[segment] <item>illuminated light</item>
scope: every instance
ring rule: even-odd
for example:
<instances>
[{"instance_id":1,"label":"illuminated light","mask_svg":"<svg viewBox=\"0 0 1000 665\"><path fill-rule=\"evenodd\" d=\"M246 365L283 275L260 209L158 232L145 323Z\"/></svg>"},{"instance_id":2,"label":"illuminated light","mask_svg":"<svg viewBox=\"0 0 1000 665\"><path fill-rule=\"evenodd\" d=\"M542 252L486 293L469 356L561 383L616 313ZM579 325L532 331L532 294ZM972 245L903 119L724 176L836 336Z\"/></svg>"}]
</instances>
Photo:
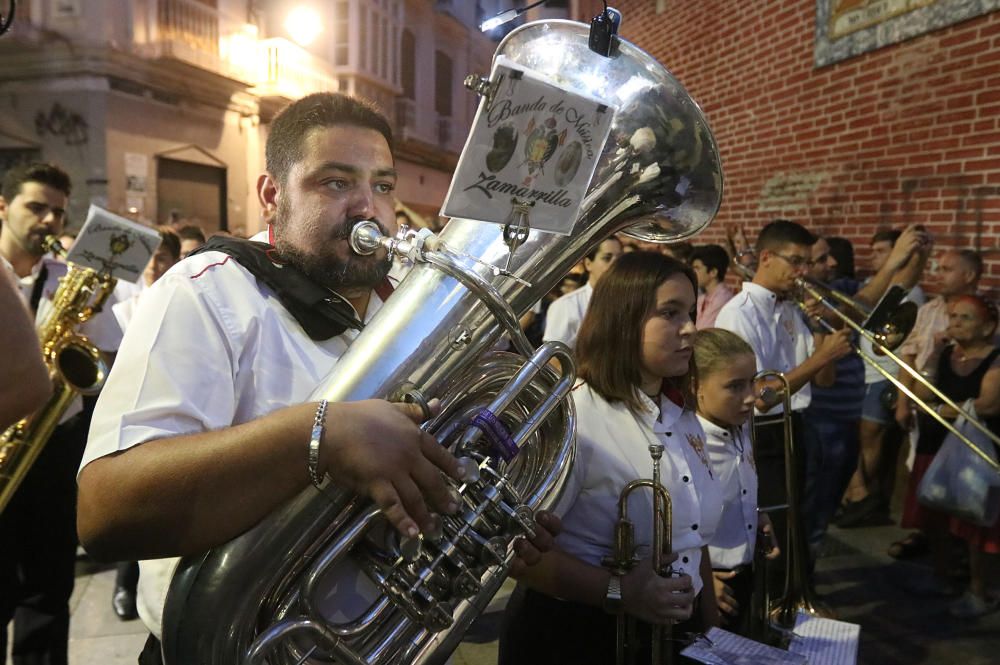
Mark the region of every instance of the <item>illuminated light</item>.
<instances>
[{"instance_id":1,"label":"illuminated light","mask_svg":"<svg viewBox=\"0 0 1000 665\"><path fill-rule=\"evenodd\" d=\"M288 14L284 26L294 41L302 46L307 46L313 42L323 30L319 15L313 9L306 7L297 7Z\"/></svg>"},{"instance_id":2,"label":"illuminated light","mask_svg":"<svg viewBox=\"0 0 1000 665\"><path fill-rule=\"evenodd\" d=\"M519 11L516 9L511 9L485 21L480 26L480 30L483 32L487 32L508 22L517 18Z\"/></svg>"}]
</instances>

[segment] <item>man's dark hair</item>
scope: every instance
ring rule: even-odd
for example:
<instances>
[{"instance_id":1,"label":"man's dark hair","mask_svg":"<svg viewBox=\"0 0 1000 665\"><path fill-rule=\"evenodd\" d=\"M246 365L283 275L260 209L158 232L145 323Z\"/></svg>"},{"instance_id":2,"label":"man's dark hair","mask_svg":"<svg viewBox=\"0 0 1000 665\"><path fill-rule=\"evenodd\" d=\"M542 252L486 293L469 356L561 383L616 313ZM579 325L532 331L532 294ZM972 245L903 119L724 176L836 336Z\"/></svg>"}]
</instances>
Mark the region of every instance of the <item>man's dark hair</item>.
<instances>
[{"instance_id":1,"label":"man's dark hair","mask_svg":"<svg viewBox=\"0 0 1000 665\"><path fill-rule=\"evenodd\" d=\"M835 278L847 278L854 279L856 275L854 252L852 243L848 239L841 237L827 237L830 253L836 261L837 265Z\"/></svg>"},{"instance_id":2,"label":"man's dark hair","mask_svg":"<svg viewBox=\"0 0 1000 665\"><path fill-rule=\"evenodd\" d=\"M881 229L872 236L871 243L872 245L878 242L889 242L891 246L894 246L896 242L902 233L900 230L888 229Z\"/></svg>"},{"instance_id":3,"label":"man's dark hair","mask_svg":"<svg viewBox=\"0 0 1000 665\"><path fill-rule=\"evenodd\" d=\"M758 236L755 249L758 255L764 250L775 251L780 249L789 244L812 246L816 241L816 237L800 224L789 220L777 219L764 226Z\"/></svg>"},{"instance_id":4,"label":"man's dark hair","mask_svg":"<svg viewBox=\"0 0 1000 665\"><path fill-rule=\"evenodd\" d=\"M15 166L8 170L3 179L2 192L3 197L8 203L20 193L22 185L27 182L34 182L49 186L61 192L69 198L71 191L71 180L68 174L58 166L48 163L28 163Z\"/></svg>"},{"instance_id":5,"label":"man's dark hair","mask_svg":"<svg viewBox=\"0 0 1000 665\"><path fill-rule=\"evenodd\" d=\"M161 246L169 252L175 262L179 260L181 251L179 234L171 228L167 226L157 226L161 241Z\"/></svg>"},{"instance_id":6,"label":"man's dark hair","mask_svg":"<svg viewBox=\"0 0 1000 665\"><path fill-rule=\"evenodd\" d=\"M371 129L379 132L385 137L391 152L393 148L392 130L386 118L370 103L338 93L314 93L294 102L281 111L273 120L265 149L266 169L279 183L285 183L292 166L302 158L303 142L307 134L314 129L345 125Z\"/></svg>"},{"instance_id":7,"label":"man's dark hair","mask_svg":"<svg viewBox=\"0 0 1000 665\"><path fill-rule=\"evenodd\" d=\"M983 272L983 261L981 255L977 251L969 249L963 249L956 252L960 259L965 263L966 267L973 271L975 277L975 281L979 280Z\"/></svg>"},{"instance_id":8,"label":"man's dark hair","mask_svg":"<svg viewBox=\"0 0 1000 665\"><path fill-rule=\"evenodd\" d=\"M183 240L196 240L203 244L206 242L206 236L203 229L196 224L186 224L174 230L178 237Z\"/></svg>"},{"instance_id":9,"label":"man's dark hair","mask_svg":"<svg viewBox=\"0 0 1000 665\"><path fill-rule=\"evenodd\" d=\"M717 273L716 277L721 283L725 278L730 259L728 254L722 246L715 244L708 244L694 247L690 260L692 264L696 260L701 261L708 270L716 269Z\"/></svg>"}]
</instances>

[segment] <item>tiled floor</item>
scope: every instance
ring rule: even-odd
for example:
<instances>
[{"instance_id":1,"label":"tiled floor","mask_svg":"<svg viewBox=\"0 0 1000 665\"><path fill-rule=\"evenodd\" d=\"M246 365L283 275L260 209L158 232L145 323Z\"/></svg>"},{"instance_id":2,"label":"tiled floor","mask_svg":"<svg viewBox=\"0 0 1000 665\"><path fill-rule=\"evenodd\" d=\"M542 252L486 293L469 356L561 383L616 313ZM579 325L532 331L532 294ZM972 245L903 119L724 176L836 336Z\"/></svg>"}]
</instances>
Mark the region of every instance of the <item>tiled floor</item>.
<instances>
[{"instance_id":1,"label":"tiled floor","mask_svg":"<svg viewBox=\"0 0 1000 665\"><path fill-rule=\"evenodd\" d=\"M839 612L842 619L862 624L859 664L868 665L895 665L938 664L985 665L1000 664L1000 611L977 621L958 621L949 617L946 611L947 600L914 597L901 590L904 582L926 572L926 562L894 562L884 554L887 545L904 533L895 527L887 526L844 531L832 529L825 554L818 567L818 586L825 599ZM120 622L111 611L110 600L114 579L114 568L95 566L84 559L79 562L76 590L72 600L73 618L71 628L70 665L133 665L147 634L140 621ZM453 665L494 665L496 657L495 635L499 608L504 604L501 596L490 606L493 610L469 634L469 638L452 657Z\"/></svg>"}]
</instances>

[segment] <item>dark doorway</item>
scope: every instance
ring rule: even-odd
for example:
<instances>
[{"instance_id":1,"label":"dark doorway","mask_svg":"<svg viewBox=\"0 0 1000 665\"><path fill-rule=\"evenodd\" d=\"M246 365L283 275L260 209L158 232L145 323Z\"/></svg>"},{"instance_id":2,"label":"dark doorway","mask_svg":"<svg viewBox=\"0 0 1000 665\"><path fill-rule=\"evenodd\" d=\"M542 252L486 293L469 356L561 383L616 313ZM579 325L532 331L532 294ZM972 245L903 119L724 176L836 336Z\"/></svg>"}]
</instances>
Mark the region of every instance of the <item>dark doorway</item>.
<instances>
[{"instance_id":1,"label":"dark doorway","mask_svg":"<svg viewBox=\"0 0 1000 665\"><path fill-rule=\"evenodd\" d=\"M227 209L226 168L217 167L160 157L158 163L157 219L160 224L177 217L199 225L207 232L218 230L228 230Z\"/></svg>"}]
</instances>

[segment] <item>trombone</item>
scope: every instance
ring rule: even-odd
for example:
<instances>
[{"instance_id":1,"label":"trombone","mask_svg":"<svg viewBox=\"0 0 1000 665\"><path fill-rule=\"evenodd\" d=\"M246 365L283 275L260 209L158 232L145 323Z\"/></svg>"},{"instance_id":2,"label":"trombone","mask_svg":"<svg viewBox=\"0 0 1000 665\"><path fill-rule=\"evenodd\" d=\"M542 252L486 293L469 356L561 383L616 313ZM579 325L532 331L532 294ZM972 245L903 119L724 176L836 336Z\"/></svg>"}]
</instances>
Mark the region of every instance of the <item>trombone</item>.
<instances>
[{"instance_id":1,"label":"trombone","mask_svg":"<svg viewBox=\"0 0 1000 665\"><path fill-rule=\"evenodd\" d=\"M940 400L966 419L968 423L988 437L995 445L1000 446L1000 438L980 421L972 416L939 390L919 372L893 353L893 349L883 344L878 336L855 322L828 300L813 286L803 279L799 279L796 284L806 293L831 311L853 330L872 344L873 349L878 349L895 364L906 372ZM953 424L920 398L899 379L890 372L881 367L877 360L859 348L855 350L863 360L875 369L901 392L911 399L918 407L948 430L986 462L995 470L1000 472L1000 465L957 429ZM822 325L830 330L834 329L826 322L820 319Z\"/></svg>"},{"instance_id":2,"label":"trombone","mask_svg":"<svg viewBox=\"0 0 1000 665\"><path fill-rule=\"evenodd\" d=\"M763 388L759 397L764 403L775 403L779 398L784 406L782 414L785 468L786 505L758 508L759 512L765 513L784 508L787 512L787 523L785 543L786 558L784 588L783 596L772 603L767 591L766 576L762 572L755 574L757 599L751 612L751 630L756 640L765 642L767 626L773 628L783 635L787 635L794 629L797 616L800 612L824 618L837 618L832 609L816 597L809 583L809 558L805 532L802 527L802 521L796 460L798 453L795 447L789 386L784 373L774 370L762 370L754 376L754 384L771 377L779 379L782 387L778 390L768 387ZM754 426L751 422L750 431L755 453L757 448ZM767 623L762 622L766 616Z\"/></svg>"},{"instance_id":3,"label":"trombone","mask_svg":"<svg viewBox=\"0 0 1000 665\"><path fill-rule=\"evenodd\" d=\"M618 504L618 520L615 527L613 555L604 558L602 564L611 570L612 575L623 576L636 565L634 526L628 515L628 499L632 492L644 487L651 488L653 495L652 568L660 576L670 576L670 566L664 567L663 558L672 551L672 504L670 494L661 481L660 461L665 447L658 442L648 446L653 463L653 479L636 479L628 483L620 493ZM620 611L617 616L616 665L634 664L638 647L636 631L636 620ZM651 665L669 665L673 663L672 625L652 625L651 652Z\"/></svg>"},{"instance_id":4,"label":"trombone","mask_svg":"<svg viewBox=\"0 0 1000 665\"><path fill-rule=\"evenodd\" d=\"M828 287L800 277L796 282L797 291L796 300L802 308L805 295L814 299L872 345L873 352L886 357L925 387L942 402L953 409L992 441L995 445L1000 446L1000 438L979 421L942 393L918 371L900 359L893 352L906 338L915 321L915 308L900 308L873 332L865 327L865 321L859 323L829 300L819 289L824 288L828 294L851 307L857 312L867 312L866 318L872 313L864 305ZM949 421L939 414L893 374L882 367L877 360L854 344L859 356L922 410L953 434L995 470L1000 472L1000 465L964 435ZM754 254L739 230L744 249L737 251L735 233L727 227L726 234L734 268L746 279L752 279L754 272L752 268L739 262L740 257ZM829 333L835 328L822 318L812 318ZM909 311L913 311L911 321Z\"/></svg>"}]
</instances>

